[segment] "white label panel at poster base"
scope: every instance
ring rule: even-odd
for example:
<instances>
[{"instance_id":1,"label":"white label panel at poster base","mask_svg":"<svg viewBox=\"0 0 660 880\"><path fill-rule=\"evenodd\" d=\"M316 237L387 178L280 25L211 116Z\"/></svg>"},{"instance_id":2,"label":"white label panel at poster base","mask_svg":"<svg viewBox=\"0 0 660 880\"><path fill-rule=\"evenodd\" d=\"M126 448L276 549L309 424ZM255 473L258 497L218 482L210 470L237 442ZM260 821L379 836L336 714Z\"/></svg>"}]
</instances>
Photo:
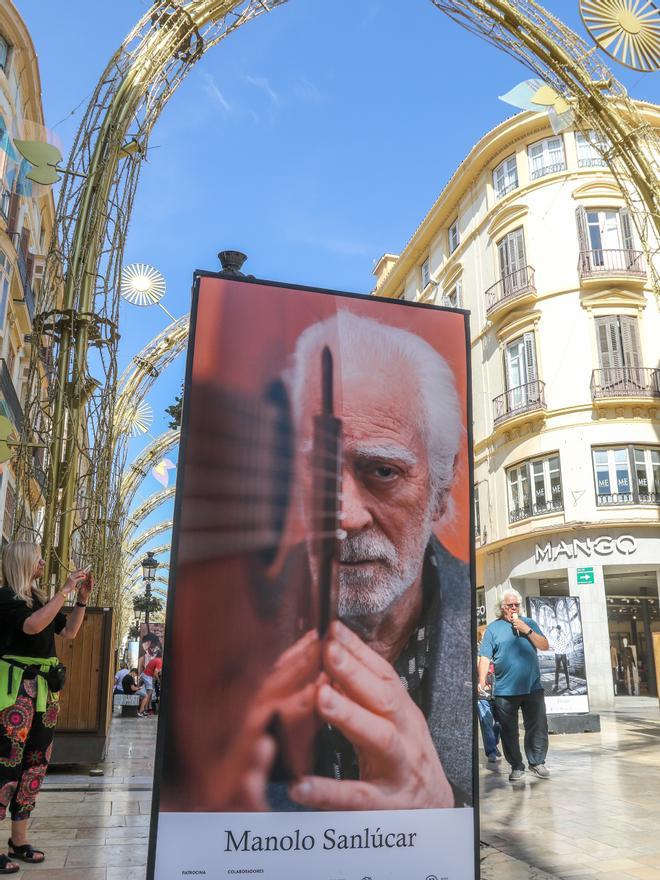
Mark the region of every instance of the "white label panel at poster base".
<instances>
[{"instance_id":1,"label":"white label panel at poster base","mask_svg":"<svg viewBox=\"0 0 660 880\"><path fill-rule=\"evenodd\" d=\"M589 713L589 708L588 695L569 695L545 696L546 714L574 714Z\"/></svg>"},{"instance_id":2,"label":"white label panel at poster base","mask_svg":"<svg viewBox=\"0 0 660 880\"><path fill-rule=\"evenodd\" d=\"M159 815L155 875L155 880L181 880L186 877L201 877L205 880L220 880L256 877L265 880L433 880L472 880L474 876L474 812L472 808L423 810L307 813L276 812L260 813L183 813L163 812Z\"/></svg>"}]
</instances>

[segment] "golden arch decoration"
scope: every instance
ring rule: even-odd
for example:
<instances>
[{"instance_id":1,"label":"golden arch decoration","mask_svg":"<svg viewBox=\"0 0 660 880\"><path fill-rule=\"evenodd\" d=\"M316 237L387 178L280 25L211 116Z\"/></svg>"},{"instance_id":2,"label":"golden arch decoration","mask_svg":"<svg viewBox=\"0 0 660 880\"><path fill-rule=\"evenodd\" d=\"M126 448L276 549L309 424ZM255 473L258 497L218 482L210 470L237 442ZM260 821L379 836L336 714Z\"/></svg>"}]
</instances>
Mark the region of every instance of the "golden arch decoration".
<instances>
[{"instance_id":1,"label":"golden arch decoration","mask_svg":"<svg viewBox=\"0 0 660 880\"><path fill-rule=\"evenodd\" d=\"M30 426L42 423L50 461L43 532L47 582L52 586L69 566L73 548L81 559L95 561L101 593L109 598L117 592L117 567L106 558L123 525L108 517L113 495L121 491L122 473L116 466L113 440L116 420L119 293L124 244L142 162L147 155L150 133L164 106L201 56L247 22L284 4L285 0L157 0L132 30L107 65L88 105L67 164L57 210L57 237L50 244L37 311L28 379L29 399L17 468L19 506L14 529L36 532L28 491L35 464L30 448ZM593 130L611 145L605 157L631 209L656 290L660 291L660 277L653 261L660 238L660 162L657 134L604 63L575 32L533 0L430 0L446 16L512 56L546 82L572 106L580 130ZM50 345L57 365L44 400L44 368L40 352ZM81 516L80 499L86 500Z\"/></svg>"}]
</instances>

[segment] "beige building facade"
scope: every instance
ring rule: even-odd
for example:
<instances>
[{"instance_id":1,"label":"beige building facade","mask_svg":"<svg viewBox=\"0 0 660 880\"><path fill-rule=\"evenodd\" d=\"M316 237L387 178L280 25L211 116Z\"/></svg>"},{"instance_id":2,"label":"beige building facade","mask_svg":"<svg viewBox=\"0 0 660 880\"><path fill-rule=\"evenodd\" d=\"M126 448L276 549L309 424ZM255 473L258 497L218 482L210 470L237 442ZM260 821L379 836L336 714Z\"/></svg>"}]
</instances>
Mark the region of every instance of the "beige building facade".
<instances>
[{"instance_id":1,"label":"beige building facade","mask_svg":"<svg viewBox=\"0 0 660 880\"><path fill-rule=\"evenodd\" d=\"M659 691L653 664L653 632L660 632L660 316L633 220L602 156L608 145L571 130L555 135L545 114L522 113L483 136L457 170L400 255L385 254L376 265L376 295L469 309L471 326L474 435L477 605L483 622L492 620L498 596L510 584L525 596L579 596L590 702L593 709L611 707L615 694L654 695ZM640 104L649 121L660 129L660 107Z\"/></svg>"},{"instance_id":2,"label":"beige building facade","mask_svg":"<svg viewBox=\"0 0 660 880\"><path fill-rule=\"evenodd\" d=\"M30 355L31 333L41 277L54 223L54 205L52 193L42 187L37 191L25 177L30 167L22 159L12 143L15 138L34 139L44 125L40 82L36 53L26 26L11 2L3 2L0 6L0 414L6 416L20 433L23 422L27 371ZM0 532L2 543L10 539L17 502L14 470L11 460L0 465ZM35 480L30 489L30 507L37 523L43 507L43 478ZM44 449L35 448L37 476L43 475Z\"/></svg>"}]
</instances>

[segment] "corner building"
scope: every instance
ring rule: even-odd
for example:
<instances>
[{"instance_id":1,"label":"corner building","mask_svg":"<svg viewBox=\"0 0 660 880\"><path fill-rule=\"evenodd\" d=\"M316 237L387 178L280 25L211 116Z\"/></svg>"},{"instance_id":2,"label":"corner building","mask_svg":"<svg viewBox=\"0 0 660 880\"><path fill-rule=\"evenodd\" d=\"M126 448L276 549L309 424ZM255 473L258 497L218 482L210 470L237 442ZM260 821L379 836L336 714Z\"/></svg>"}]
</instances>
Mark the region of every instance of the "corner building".
<instances>
[{"instance_id":1,"label":"corner building","mask_svg":"<svg viewBox=\"0 0 660 880\"><path fill-rule=\"evenodd\" d=\"M595 137L570 130L555 136L545 114L522 113L496 127L478 142L457 170L400 255L386 254L376 264L376 295L469 309L471 316L475 479L475 517L478 614L482 622L491 622L502 588L514 586L524 597L574 595L580 599L590 705L595 710L613 707L615 695L655 696L659 692L655 662L660 664L660 318L641 246L620 190L601 155L605 145ZM643 113L652 126L660 128L660 107L639 103Z\"/></svg>"}]
</instances>

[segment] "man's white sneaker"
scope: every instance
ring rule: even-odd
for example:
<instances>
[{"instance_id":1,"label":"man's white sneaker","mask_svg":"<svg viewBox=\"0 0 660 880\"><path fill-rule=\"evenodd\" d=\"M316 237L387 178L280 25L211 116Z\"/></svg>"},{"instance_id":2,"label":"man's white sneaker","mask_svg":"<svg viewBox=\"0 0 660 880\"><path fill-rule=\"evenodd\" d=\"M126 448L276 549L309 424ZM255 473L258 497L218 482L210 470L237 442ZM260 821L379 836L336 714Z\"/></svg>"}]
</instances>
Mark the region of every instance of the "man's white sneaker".
<instances>
[{"instance_id":1,"label":"man's white sneaker","mask_svg":"<svg viewBox=\"0 0 660 880\"><path fill-rule=\"evenodd\" d=\"M550 778L550 771L546 767L544 763L534 765L529 765L529 770L533 773L540 778L545 779Z\"/></svg>"},{"instance_id":2,"label":"man's white sneaker","mask_svg":"<svg viewBox=\"0 0 660 880\"><path fill-rule=\"evenodd\" d=\"M514 769L510 772L509 777L509 781L513 782L520 781L524 778L525 774L525 768L521 769Z\"/></svg>"}]
</instances>

